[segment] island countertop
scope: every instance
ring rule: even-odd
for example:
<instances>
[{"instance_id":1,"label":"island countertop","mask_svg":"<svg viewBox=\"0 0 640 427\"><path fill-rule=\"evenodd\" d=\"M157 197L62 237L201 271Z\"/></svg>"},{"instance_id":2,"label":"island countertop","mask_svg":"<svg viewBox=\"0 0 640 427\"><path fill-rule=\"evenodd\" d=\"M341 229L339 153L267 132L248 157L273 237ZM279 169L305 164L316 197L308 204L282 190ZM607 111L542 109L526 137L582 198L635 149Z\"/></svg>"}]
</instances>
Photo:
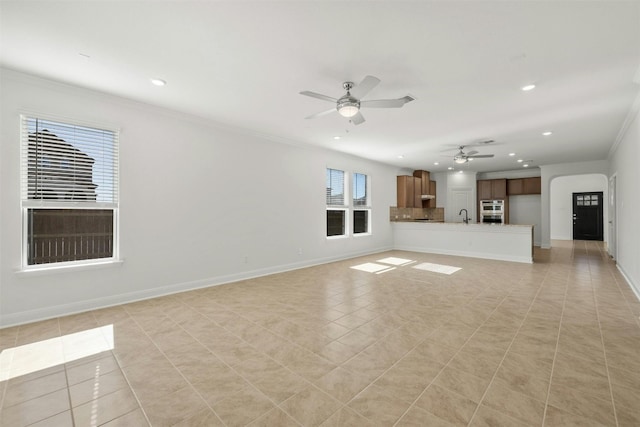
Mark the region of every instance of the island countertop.
<instances>
[{"instance_id":1,"label":"island countertop","mask_svg":"<svg viewBox=\"0 0 640 427\"><path fill-rule=\"evenodd\" d=\"M403 250L490 259L528 263L533 263L533 225L509 224L453 223L418 220L410 221L391 221L394 232L394 248Z\"/></svg>"}]
</instances>

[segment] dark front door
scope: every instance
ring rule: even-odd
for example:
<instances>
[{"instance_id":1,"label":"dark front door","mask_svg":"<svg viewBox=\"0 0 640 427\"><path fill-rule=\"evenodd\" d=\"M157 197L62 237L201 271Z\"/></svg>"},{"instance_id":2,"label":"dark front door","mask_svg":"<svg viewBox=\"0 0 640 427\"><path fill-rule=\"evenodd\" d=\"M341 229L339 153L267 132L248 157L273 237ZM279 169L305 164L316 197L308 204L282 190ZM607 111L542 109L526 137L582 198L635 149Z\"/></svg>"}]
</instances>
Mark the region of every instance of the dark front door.
<instances>
[{"instance_id":1,"label":"dark front door","mask_svg":"<svg viewBox=\"0 0 640 427\"><path fill-rule=\"evenodd\" d=\"M603 192L585 192L583 193L573 193L573 240L603 240Z\"/></svg>"}]
</instances>

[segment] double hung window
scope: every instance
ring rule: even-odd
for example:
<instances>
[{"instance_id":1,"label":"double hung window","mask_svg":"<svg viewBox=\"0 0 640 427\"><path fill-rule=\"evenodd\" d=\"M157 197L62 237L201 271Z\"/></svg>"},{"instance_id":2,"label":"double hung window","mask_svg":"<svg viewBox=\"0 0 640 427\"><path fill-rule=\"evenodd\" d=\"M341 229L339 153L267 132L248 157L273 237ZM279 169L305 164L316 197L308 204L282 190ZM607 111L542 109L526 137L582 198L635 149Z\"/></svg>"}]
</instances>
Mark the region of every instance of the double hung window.
<instances>
[{"instance_id":1,"label":"double hung window","mask_svg":"<svg viewBox=\"0 0 640 427\"><path fill-rule=\"evenodd\" d=\"M370 219L371 207L369 195L369 180L367 175L359 173L349 174L341 170L326 168L326 213L327 237L345 237L350 233L354 235L370 234ZM351 182L347 183L347 177L351 177ZM352 189L351 194L346 190Z\"/></svg>"},{"instance_id":2,"label":"double hung window","mask_svg":"<svg viewBox=\"0 0 640 427\"><path fill-rule=\"evenodd\" d=\"M22 115L21 122L21 205L23 213L23 267L52 263L78 264L117 258L118 168L118 131L101 129Z\"/></svg>"},{"instance_id":3,"label":"double hung window","mask_svg":"<svg viewBox=\"0 0 640 427\"><path fill-rule=\"evenodd\" d=\"M370 215L370 207L367 175L359 173L353 173L353 231L354 235L368 233L370 232L370 225L369 221Z\"/></svg>"},{"instance_id":4,"label":"double hung window","mask_svg":"<svg viewBox=\"0 0 640 427\"><path fill-rule=\"evenodd\" d=\"M327 168L326 173L326 227L327 225L326 233L327 237L345 236L347 228L347 212L348 208L346 194L345 172L341 170L331 169Z\"/></svg>"}]
</instances>

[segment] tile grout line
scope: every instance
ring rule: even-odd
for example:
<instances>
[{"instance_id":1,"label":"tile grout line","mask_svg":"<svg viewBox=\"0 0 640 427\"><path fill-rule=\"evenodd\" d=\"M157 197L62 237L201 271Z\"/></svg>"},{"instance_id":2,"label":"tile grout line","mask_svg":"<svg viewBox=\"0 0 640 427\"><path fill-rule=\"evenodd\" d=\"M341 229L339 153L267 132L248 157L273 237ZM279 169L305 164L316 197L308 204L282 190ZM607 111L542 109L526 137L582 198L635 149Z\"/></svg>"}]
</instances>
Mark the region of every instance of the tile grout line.
<instances>
[{"instance_id":1,"label":"tile grout line","mask_svg":"<svg viewBox=\"0 0 640 427\"><path fill-rule=\"evenodd\" d=\"M553 377L558 350L560 335L562 330L562 326L563 322L569 286L569 280L567 279L565 286L565 291L563 299L563 303L559 326L557 339L556 340L556 346L553 359L547 392L544 411L543 415L542 426L544 426L546 420L547 412L549 405L549 400L551 388L553 381ZM575 244L571 251L571 255L570 259L573 260L574 258Z\"/></svg>"},{"instance_id":2,"label":"tile grout line","mask_svg":"<svg viewBox=\"0 0 640 427\"><path fill-rule=\"evenodd\" d=\"M474 412L469 420L468 425L470 425L475 417L481 406L488 392L496 377L498 372L511 348L529 313L540 293L548 276L550 268L546 270L545 276L540 283L539 287L526 312L521 321L519 326L496 369L483 394L478 403ZM508 416L515 419L515 417L511 417L512 416L508 414L504 414ZM558 328L558 336L559 334L560 325ZM544 425L544 416L543 421L542 425ZM498 412L503 413L502 410ZM551 378L548 380L551 381Z\"/></svg>"},{"instance_id":3,"label":"tile grout line","mask_svg":"<svg viewBox=\"0 0 640 427\"><path fill-rule=\"evenodd\" d=\"M448 366L455 357L470 340L474 337L477 332L497 310L504 301L513 291L513 289L506 295L505 295L492 311L485 319L458 349L451 357L449 360L438 373L425 388L409 406L402 415L398 418L394 424L395 425L408 413L411 408L415 407L415 403L423 396L426 391L434 382L443 370L444 371ZM479 402L472 416L469 421L470 423L481 403ZM457 395L460 394L446 388L451 392ZM474 298L475 300L479 294ZM440 417L435 416L439 419ZM483 291L487 289L486 287ZM426 411L430 413L432 412ZM489 385L487 389L488 390ZM486 389L485 393L486 395ZM482 399L479 400L482 401Z\"/></svg>"},{"instance_id":4,"label":"tile grout line","mask_svg":"<svg viewBox=\"0 0 640 427\"><path fill-rule=\"evenodd\" d=\"M609 370L609 366L607 358L607 351L605 345L604 339L604 335L602 331L602 326L600 318L600 313L598 304L598 300L593 283L593 279L591 276L591 263L589 263L590 281L593 297L595 304L596 314L598 322L598 328L600 333L600 337L603 350L604 359L607 376L607 380L609 385L611 401L613 406L614 418L617 427L619 424L613 391L613 387Z\"/></svg>"}]
</instances>

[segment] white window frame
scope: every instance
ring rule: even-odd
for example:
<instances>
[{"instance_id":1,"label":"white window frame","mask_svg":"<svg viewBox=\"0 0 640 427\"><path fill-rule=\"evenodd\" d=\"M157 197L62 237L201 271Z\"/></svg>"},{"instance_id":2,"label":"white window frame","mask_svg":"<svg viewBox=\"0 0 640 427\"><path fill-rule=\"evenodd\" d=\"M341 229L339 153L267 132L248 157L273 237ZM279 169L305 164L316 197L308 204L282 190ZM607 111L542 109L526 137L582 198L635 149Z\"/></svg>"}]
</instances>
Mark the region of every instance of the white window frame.
<instances>
[{"instance_id":1,"label":"white window frame","mask_svg":"<svg viewBox=\"0 0 640 427\"><path fill-rule=\"evenodd\" d=\"M119 138L120 131L117 127L93 122L88 122L33 112L23 112L20 116L20 150L21 154L20 167L21 177L20 181L21 195L20 199L22 214L22 223L21 244L22 252L20 273L67 270L71 268L81 270L95 266L103 266L109 264L119 264L123 262L120 258L119 211ZM27 169L28 161L26 157L28 150L28 132L26 120L34 119L60 123L65 125L109 131L114 133L113 162L113 198L112 202L88 201L69 201L33 199L28 199L27 179L28 173ZM28 218L30 209L88 209L113 210L113 230L112 253L111 257L45 263L41 264L28 264L28 241L29 237Z\"/></svg>"},{"instance_id":2,"label":"white window frame","mask_svg":"<svg viewBox=\"0 0 640 427\"><path fill-rule=\"evenodd\" d=\"M327 171L332 170L343 172L343 205L329 204L327 200L325 215L325 237L330 240L335 239L340 239L349 237L350 231L350 214L349 203L348 201L350 196L348 180L349 182L349 173L344 170L330 167L326 167L325 172L325 180ZM327 236L327 226L328 228L327 213L330 211L342 211L344 216L344 227L343 234ZM325 192L327 188L325 185Z\"/></svg>"},{"instance_id":3,"label":"white window frame","mask_svg":"<svg viewBox=\"0 0 640 427\"><path fill-rule=\"evenodd\" d=\"M367 236L372 234L371 227L372 222L371 219L371 195L370 191L371 187L371 177L367 174L359 172L354 172L351 174L352 180L352 188L356 183L356 175L360 175L364 176L366 181L365 185L366 205L356 205L354 197L356 196L354 189L353 194L350 199L351 203L351 216L353 217L356 211L367 211L367 232L355 232L355 219L352 219L352 227L351 231L354 237Z\"/></svg>"}]
</instances>

